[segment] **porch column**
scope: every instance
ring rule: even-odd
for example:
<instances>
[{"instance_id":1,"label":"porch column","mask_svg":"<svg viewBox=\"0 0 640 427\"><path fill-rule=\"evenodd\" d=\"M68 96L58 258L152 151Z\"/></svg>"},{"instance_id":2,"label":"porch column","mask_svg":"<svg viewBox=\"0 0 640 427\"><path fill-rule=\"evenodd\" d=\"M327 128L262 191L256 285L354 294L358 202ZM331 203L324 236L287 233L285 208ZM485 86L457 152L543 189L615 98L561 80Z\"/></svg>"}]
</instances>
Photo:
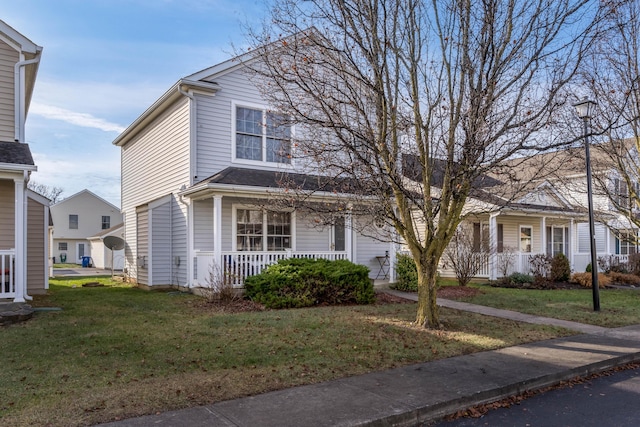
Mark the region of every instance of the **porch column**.
<instances>
[{"instance_id":1,"label":"porch column","mask_svg":"<svg viewBox=\"0 0 640 427\"><path fill-rule=\"evenodd\" d=\"M546 239L546 217L543 216L540 221L540 241L541 247L539 253L544 254L546 254L546 248L547 244Z\"/></svg>"},{"instance_id":2,"label":"porch column","mask_svg":"<svg viewBox=\"0 0 640 427\"><path fill-rule=\"evenodd\" d=\"M15 214L14 226L15 234L14 240L15 246L15 265L14 270L15 290L15 294L14 302L25 302L24 296L26 292L26 233L25 210L25 183L23 179L17 179L14 181L15 185L14 195L15 197L15 206L14 210Z\"/></svg>"},{"instance_id":3,"label":"porch column","mask_svg":"<svg viewBox=\"0 0 640 427\"><path fill-rule=\"evenodd\" d=\"M570 220L568 242L567 241L568 249L568 259L569 257L570 267L571 271L574 271L574 255L575 251L574 242L574 230L575 226L573 217Z\"/></svg>"},{"instance_id":4,"label":"porch column","mask_svg":"<svg viewBox=\"0 0 640 427\"><path fill-rule=\"evenodd\" d=\"M353 222L351 207L345 212L345 249L348 261L353 261L353 235L352 220Z\"/></svg>"},{"instance_id":5,"label":"porch column","mask_svg":"<svg viewBox=\"0 0 640 427\"><path fill-rule=\"evenodd\" d=\"M222 195L214 195L213 200L213 243L214 261L214 265L216 265L221 269L220 274L222 271L222 240L221 236L222 230Z\"/></svg>"},{"instance_id":6,"label":"porch column","mask_svg":"<svg viewBox=\"0 0 640 427\"><path fill-rule=\"evenodd\" d=\"M497 276L497 259L498 255L497 251L498 247L497 242L497 213L491 213L489 219L489 280L496 280Z\"/></svg>"}]
</instances>

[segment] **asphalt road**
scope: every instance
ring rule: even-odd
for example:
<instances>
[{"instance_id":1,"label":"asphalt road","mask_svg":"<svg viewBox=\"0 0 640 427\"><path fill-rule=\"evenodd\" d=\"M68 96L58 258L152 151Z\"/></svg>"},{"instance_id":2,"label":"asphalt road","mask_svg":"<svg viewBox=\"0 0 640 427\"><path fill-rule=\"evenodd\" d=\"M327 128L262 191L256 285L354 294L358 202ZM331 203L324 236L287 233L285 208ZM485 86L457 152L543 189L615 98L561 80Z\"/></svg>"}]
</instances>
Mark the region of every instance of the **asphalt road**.
<instances>
[{"instance_id":1,"label":"asphalt road","mask_svg":"<svg viewBox=\"0 0 640 427\"><path fill-rule=\"evenodd\" d=\"M510 426L535 427L633 427L640 426L640 368L636 368L617 372L607 376L602 376L564 388L555 389L533 396L507 408L493 409L480 418L460 418L456 420L434 424L433 427L477 427L481 426L502 427Z\"/></svg>"}]
</instances>

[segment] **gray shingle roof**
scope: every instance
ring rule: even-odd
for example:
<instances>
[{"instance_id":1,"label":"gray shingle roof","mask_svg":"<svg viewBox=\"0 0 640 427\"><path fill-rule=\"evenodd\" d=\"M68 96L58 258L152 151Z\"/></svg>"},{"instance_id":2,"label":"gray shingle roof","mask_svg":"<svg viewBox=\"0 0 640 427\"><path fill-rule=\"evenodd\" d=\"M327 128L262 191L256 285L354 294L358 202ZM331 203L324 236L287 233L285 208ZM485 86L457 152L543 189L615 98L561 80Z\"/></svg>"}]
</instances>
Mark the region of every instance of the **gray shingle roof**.
<instances>
[{"instance_id":1,"label":"gray shingle roof","mask_svg":"<svg viewBox=\"0 0 640 427\"><path fill-rule=\"evenodd\" d=\"M10 164L27 165L31 166L35 165L34 161L29 148L28 144L13 142L4 142L0 141L0 163Z\"/></svg>"}]
</instances>

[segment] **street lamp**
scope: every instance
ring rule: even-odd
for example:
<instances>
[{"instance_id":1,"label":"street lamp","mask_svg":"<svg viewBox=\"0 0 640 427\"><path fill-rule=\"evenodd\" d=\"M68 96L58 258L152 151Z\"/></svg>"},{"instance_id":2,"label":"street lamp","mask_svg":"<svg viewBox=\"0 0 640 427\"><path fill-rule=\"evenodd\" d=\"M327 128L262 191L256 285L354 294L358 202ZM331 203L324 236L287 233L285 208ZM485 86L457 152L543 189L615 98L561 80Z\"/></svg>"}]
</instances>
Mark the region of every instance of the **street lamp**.
<instances>
[{"instance_id":1,"label":"street lamp","mask_svg":"<svg viewBox=\"0 0 640 427\"><path fill-rule=\"evenodd\" d=\"M597 103L586 98L574 104L578 117L583 120L584 128L585 151L586 161L587 183L587 189L590 233L591 266L592 274L592 285L593 303L594 311L600 311L599 291L598 284L597 261L593 207L592 192L592 182L588 127L594 109Z\"/></svg>"}]
</instances>

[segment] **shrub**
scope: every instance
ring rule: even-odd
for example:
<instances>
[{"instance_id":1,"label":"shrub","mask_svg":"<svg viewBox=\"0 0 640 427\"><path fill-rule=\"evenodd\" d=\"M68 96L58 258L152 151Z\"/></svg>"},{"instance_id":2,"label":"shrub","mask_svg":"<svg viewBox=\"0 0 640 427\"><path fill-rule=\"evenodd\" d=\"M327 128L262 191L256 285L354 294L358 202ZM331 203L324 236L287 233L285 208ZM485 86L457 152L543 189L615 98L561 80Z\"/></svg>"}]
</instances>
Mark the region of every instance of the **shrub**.
<instances>
[{"instance_id":1,"label":"shrub","mask_svg":"<svg viewBox=\"0 0 640 427\"><path fill-rule=\"evenodd\" d=\"M533 276L527 274L515 272L508 276L509 282L510 282L514 284L529 284L534 283L535 280Z\"/></svg>"},{"instance_id":2,"label":"shrub","mask_svg":"<svg viewBox=\"0 0 640 427\"><path fill-rule=\"evenodd\" d=\"M640 277L634 274L615 272L617 271L609 271L608 275L612 282L615 283L628 285L639 286L640 284Z\"/></svg>"},{"instance_id":3,"label":"shrub","mask_svg":"<svg viewBox=\"0 0 640 427\"><path fill-rule=\"evenodd\" d=\"M556 281L564 282L569 280L571 274L571 270L569 260L564 254L560 253L555 255L551 261L551 280Z\"/></svg>"},{"instance_id":4,"label":"shrub","mask_svg":"<svg viewBox=\"0 0 640 427\"><path fill-rule=\"evenodd\" d=\"M584 287L591 288L592 286L592 276L591 272L587 272L583 273L574 273L571 277L571 283L577 283ZM607 276L602 273L598 273L598 287L603 288L611 284L611 279Z\"/></svg>"},{"instance_id":5,"label":"shrub","mask_svg":"<svg viewBox=\"0 0 640 427\"><path fill-rule=\"evenodd\" d=\"M368 304L376 300L372 281L368 278L369 268L344 260L331 261L323 259L286 259L266 268L263 273L245 278L245 296L270 308L290 308L307 307L316 305L361 304Z\"/></svg>"},{"instance_id":6,"label":"shrub","mask_svg":"<svg viewBox=\"0 0 640 427\"><path fill-rule=\"evenodd\" d=\"M534 277L536 283L541 284L545 283L548 279L551 263L551 257L545 254L538 254L530 256L530 260L531 272Z\"/></svg>"},{"instance_id":7,"label":"shrub","mask_svg":"<svg viewBox=\"0 0 640 427\"><path fill-rule=\"evenodd\" d=\"M592 266L590 262L586 267L585 272L590 273L592 272Z\"/></svg>"},{"instance_id":8,"label":"shrub","mask_svg":"<svg viewBox=\"0 0 640 427\"><path fill-rule=\"evenodd\" d=\"M629 273L636 275L640 275L640 254L636 253L634 254L630 254L628 257L628 265Z\"/></svg>"},{"instance_id":9,"label":"shrub","mask_svg":"<svg viewBox=\"0 0 640 427\"><path fill-rule=\"evenodd\" d=\"M396 257L396 282L391 287L396 290L415 292L417 291L417 271L415 263L412 256L405 254L398 253Z\"/></svg>"}]
</instances>

